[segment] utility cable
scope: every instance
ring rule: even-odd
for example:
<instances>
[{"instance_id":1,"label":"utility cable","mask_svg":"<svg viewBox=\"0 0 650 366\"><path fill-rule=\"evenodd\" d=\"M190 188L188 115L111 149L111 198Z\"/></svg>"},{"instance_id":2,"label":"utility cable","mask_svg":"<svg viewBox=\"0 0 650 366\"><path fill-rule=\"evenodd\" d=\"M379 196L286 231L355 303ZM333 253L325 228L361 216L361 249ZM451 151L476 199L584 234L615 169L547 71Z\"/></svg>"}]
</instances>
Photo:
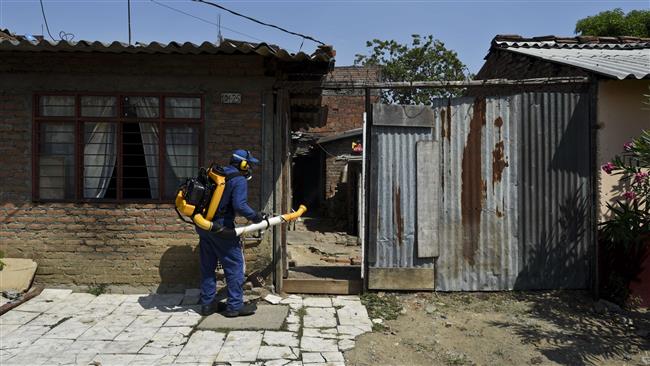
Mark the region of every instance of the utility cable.
<instances>
[{"instance_id":1,"label":"utility cable","mask_svg":"<svg viewBox=\"0 0 650 366\"><path fill-rule=\"evenodd\" d=\"M256 19L237 12L224 7L218 4L209 1L201 0L191 0L197 2L202 3L216 7L237 16L242 17L258 24L273 28L279 30L283 32L310 40L317 43L321 45L325 45L325 43L310 36L309 36L295 32L293 32L278 26L272 24L266 23Z\"/></svg>"},{"instance_id":2,"label":"utility cable","mask_svg":"<svg viewBox=\"0 0 650 366\"><path fill-rule=\"evenodd\" d=\"M50 31L49 27L45 13L44 9L43 0L40 0L40 5L42 13L42 16L44 20L47 32L50 37L53 41L56 41L52 35Z\"/></svg>"},{"instance_id":3,"label":"utility cable","mask_svg":"<svg viewBox=\"0 0 650 366\"><path fill-rule=\"evenodd\" d=\"M155 0L149 0L155 4L176 12L182 14L211 25L225 29L237 34L256 40L262 42L266 42L263 40L255 37L238 31L224 26L219 24L203 18L186 12L182 10L175 8L163 3L161 3Z\"/></svg>"},{"instance_id":4,"label":"utility cable","mask_svg":"<svg viewBox=\"0 0 650 366\"><path fill-rule=\"evenodd\" d=\"M42 13L42 15L46 28L48 34L52 40L56 42L57 41L52 35L50 31L47 19L45 13L44 9L43 0L39 0ZM68 42L71 42L74 38L75 37L73 33L69 33L62 30L62 31L59 32L59 38L58 42L64 40Z\"/></svg>"}]
</instances>

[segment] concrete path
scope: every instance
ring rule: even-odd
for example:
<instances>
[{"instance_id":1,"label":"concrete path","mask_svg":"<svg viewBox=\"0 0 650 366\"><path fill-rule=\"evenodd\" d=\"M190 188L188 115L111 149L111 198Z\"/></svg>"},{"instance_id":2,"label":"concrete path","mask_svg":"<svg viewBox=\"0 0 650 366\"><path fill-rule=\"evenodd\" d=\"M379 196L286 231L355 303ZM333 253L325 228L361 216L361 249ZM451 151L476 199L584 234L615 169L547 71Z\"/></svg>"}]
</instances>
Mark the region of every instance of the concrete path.
<instances>
[{"instance_id":1,"label":"concrete path","mask_svg":"<svg viewBox=\"0 0 650 366\"><path fill-rule=\"evenodd\" d=\"M201 330L196 327L203 319L198 313L198 306L188 304L196 301L196 295L170 294L138 295L105 294L98 296L85 293L72 293L68 290L45 289L40 295L0 317L0 365L232 365L297 366L320 365L344 365L343 351L353 348L355 336L371 331L372 324L364 307L357 296L317 297L304 297L292 295L280 300L278 307L290 308L281 330Z\"/></svg>"}]
</instances>

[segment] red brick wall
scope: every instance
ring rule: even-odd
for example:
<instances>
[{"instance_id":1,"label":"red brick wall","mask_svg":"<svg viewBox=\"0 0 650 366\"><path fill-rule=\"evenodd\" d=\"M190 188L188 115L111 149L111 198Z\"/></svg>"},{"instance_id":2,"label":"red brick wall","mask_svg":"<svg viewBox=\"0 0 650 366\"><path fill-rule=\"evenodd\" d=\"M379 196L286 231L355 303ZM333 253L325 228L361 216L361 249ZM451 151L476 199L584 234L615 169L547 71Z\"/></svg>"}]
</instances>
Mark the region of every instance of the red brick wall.
<instances>
[{"instance_id":1,"label":"red brick wall","mask_svg":"<svg viewBox=\"0 0 650 366\"><path fill-rule=\"evenodd\" d=\"M233 148L247 148L260 157L262 151L261 138L262 125L261 104L263 92L270 91L274 80L265 76L261 58L230 56L159 56L77 55L50 55L46 58L27 54L3 55L0 76L3 82L0 92L0 224L0 249L9 257L33 258L39 265L35 282L49 284L81 285L98 284L175 287L198 285L198 271L197 236L190 225L179 221L172 204L34 203L31 198L31 134L33 93L39 91L98 92L154 92L201 93L205 97L204 164L214 161L226 163ZM271 251L268 241L246 253L250 268L261 267L270 261ZM250 182L249 201L254 210L260 208L261 173ZM223 105L220 101L221 92L241 92L241 105Z\"/></svg>"},{"instance_id":2,"label":"red brick wall","mask_svg":"<svg viewBox=\"0 0 650 366\"><path fill-rule=\"evenodd\" d=\"M293 129L311 133L316 133L323 136L327 136L362 127L363 123L363 115L365 111L365 103L364 90L324 90L321 101L321 110L323 114L323 118L319 124L298 124L293 126ZM380 77L380 70L376 67L361 67L348 66L344 67L337 67L325 78L329 81L354 81L358 82L367 81L377 81ZM378 100L378 96L372 96L373 103Z\"/></svg>"}]
</instances>

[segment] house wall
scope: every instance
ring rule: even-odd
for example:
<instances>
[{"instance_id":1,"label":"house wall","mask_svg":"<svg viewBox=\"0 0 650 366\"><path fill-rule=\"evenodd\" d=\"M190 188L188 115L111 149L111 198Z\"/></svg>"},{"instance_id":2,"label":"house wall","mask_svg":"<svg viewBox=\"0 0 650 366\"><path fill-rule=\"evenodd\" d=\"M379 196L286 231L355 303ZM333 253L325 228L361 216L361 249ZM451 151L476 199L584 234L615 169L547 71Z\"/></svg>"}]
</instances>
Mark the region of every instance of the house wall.
<instances>
[{"instance_id":1,"label":"house wall","mask_svg":"<svg viewBox=\"0 0 650 366\"><path fill-rule=\"evenodd\" d=\"M321 145L326 152L325 156L325 208L328 217L335 219L340 219L342 223L349 224L348 200L354 199L354 197L348 196L349 190L350 181L343 182L344 169L347 164L345 160L336 159L341 155L348 155L352 154L352 142L361 140L361 135L328 142ZM351 194L357 194L353 190Z\"/></svg>"},{"instance_id":2,"label":"house wall","mask_svg":"<svg viewBox=\"0 0 650 366\"><path fill-rule=\"evenodd\" d=\"M360 128L363 126L363 117L365 110L365 97L364 90L322 90L321 109L322 117L318 124L311 124L301 123L292 125L293 130L298 130L310 133L315 133L321 136L328 136L353 129ZM349 82L378 81L380 77L380 69L377 67L364 67L347 66L343 67L337 67L327 75L326 81ZM379 100L379 95L377 94L372 97L373 104Z\"/></svg>"},{"instance_id":3,"label":"house wall","mask_svg":"<svg viewBox=\"0 0 650 366\"><path fill-rule=\"evenodd\" d=\"M624 144L639 136L642 130L650 130L650 106L643 104L649 100L643 94L650 94L650 80L605 80L598 83L598 106L597 115L599 128L598 133L598 162L599 166L608 162L616 155L622 153ZM625 188L618 185L618 176L611 176L600 170L600 189L601 219L605 219L607 215L606 203L613 203L622 193Z\"/></svg>"},{"instance_id":4,"label":"house wall","mask_svg":"<svg viewBox=\"0 0 650 366\"><path fill-rule=\"evenodd\" d=\"M32 258L39 264L35 282L51 285L77 285L104 284L172 288L180 286L198 286L198 238L191 226L179 220L171 203L142 204L78 203L36 203L31 198L32 122L33 98L34 92L110 92L133 93L138 92L199 93L204 95L205 112L203 165L214 161L226 163L233 148L248 148L255 156L265 156L268 162L272 155L267 146L262 146L262 98L269 97L275 77L265 76L265 60L259 56L125 55L100 54L30 53L4 53L0 68L0 163L4 167L0 172L0 249L9 257ZM262 185L262 168L249 185L249 202L254 209L263 208L269 202L274 183L269 178ZM271 245L268 239L256 247L245 252L249 270L263 267L271 261ZM237 92L242 94L242 104L224 106L220 101L221 92Z\"/></svg>"}]
</instances>

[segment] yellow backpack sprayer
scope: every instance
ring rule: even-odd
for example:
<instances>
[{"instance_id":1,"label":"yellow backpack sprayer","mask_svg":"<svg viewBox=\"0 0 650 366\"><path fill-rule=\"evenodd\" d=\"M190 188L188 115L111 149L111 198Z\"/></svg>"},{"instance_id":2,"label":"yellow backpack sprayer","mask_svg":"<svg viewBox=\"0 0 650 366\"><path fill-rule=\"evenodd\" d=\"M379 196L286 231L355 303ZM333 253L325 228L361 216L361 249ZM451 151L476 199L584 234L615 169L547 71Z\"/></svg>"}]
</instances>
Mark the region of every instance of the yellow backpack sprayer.
<instances>
[{"instance_id":1,"label":"yellow backpack sprayer","mask_svg":"<svg viewBox=\"0 0 650 366\"><path fill-rule=\"evenodd\" d=\"M175 209L181 219L185 222L193 224L204 230L214 232L224 238L234 238L248 232L263 230L276 225L298 219L307 209L304 205L300 205L299 209L292 213L266 218L261 222L231 229L220 225L214 221L227 181L232 178L241 174L237 173L226 174L220 166L213 164L209 169L201 168L197 177L191 178L179 187L175 201Z\"/></svg>"}]
</instances>

